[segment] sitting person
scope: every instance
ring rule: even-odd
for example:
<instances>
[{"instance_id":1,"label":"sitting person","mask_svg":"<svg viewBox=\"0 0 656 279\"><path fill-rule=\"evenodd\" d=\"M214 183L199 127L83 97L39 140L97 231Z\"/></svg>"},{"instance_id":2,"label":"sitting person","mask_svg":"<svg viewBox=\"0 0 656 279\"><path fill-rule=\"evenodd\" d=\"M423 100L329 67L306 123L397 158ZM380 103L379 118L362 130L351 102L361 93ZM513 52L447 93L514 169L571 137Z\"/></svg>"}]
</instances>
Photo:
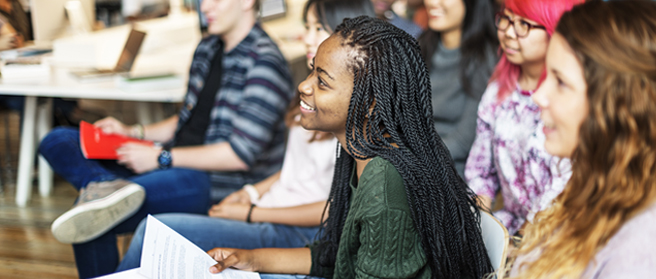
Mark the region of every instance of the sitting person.
<instances>
[{"instance_id":1,"label":"sitting person","mask_svg":"<svg viewBox=\"0 0 656 279\"><path fill-rule=\"evenodd\" d=\"M539 110L530 96L539 87L544 75L544 61L549 40L560 15L582 0L506 0L504 10L496 16L495 24L502 54L479 105L476 134L465 167L465 177L469 186L479 197L484 207L491 208L499 192L503 198L503 208L493 214L508 230L509 234L521 236L521 229L527 221L531 222L535 213L548 207L552 199L560 193L571 174L568 160L552 156L545 151L543 145L544 138L539 117Z\"/></svg>"},{"instance_id":2,"label":"sitting person","mask_svg":"<svg viewBox=\"0 0 656 279\"><path fill-rule=\"evenodd\" d=\"M0 23L2 23L0 30L0 50L23 47L25 41L32 40L29 18L25 12L21 3L17 0L0 0Z\"/></svg>"},{"instance_id":3,"label":"sitting person","mask_svg":"<svg viewBox=\"0 0 656 279\"><path fill-rule=\"evenodd\" d=\"M477 108L497 61L498 41L494 24L495 6L493 0L462 0L440 1L426 0L425 5L431 14L442 15L430 17L428 23L429 29L420 36L419 43L430 74L432 90L433 117L435 128L448 149L456 165L456 169L463 179L466 161L476 134Z\"/></svg>"},{"instance_id":4,"label":"sitting person","mask_svg":"<svg viewBox=\"0 0 656 279\"><path fill-rule=\"evenodd\" d=\"M656 80L656 34L656 1L592 1L576 7L562 16L548 48L546 80L533 98L542 111L546 137L545 148L550 154L570 158L572 163L572 177L551 208L536 215L534 224L528 225L510 276L516 278L656 278L656 185Z\"/></svg>"},{"instance_id":5,"label":"sitting person","mask_svg":"<svg viewBox=\"0 0 656 279\"><path fill-rule=\"evenodd\" d=\"M301 112L299 96L297 94L286 117L290 129L284 163L281 171L252 186L247 185L243 189L232 194L210 210L209 217L200 215L167 213L154 216L159 220L194 243L205 251L215 247L227 247L249 249L268 247L302 247L311 243L318 231L333 177L337 141L331 133L307 131L300 126L298 118ZM319 44L327 38L337 25L336 19L359 16L363 14L374 16L370 0L311 0L306 3L304 17L306 28L304 40L309 61L315 56ZM139 267L146 223L145 218L137 229L127 252L116 271L120 271Z\"/></svg>"},{"instance_id":6,"label":"sitting person","mask_svg":"<svg viewBox=\"0 0 656 279\"><path fill-rule=\"evenodd\" d=\"M217 201L246 184L260 181L280 170L284 153L285 127L284 116L293 95L291 77L286 62L275 44L257 23L258 1L227 0L220 5L214 1L203 1L202 10L210 22L208 32L213 35L202 40L196 49L190 71L188 91L180 113L155 124L128 126L112 118L102 119L95 123L106 132L163 142L163 148L136 144L127 144L117 149L119 161L86 160L80 151L79 132L73 129L55 129L42 140L39 150L56 172L81 192L75 206L53 222L52 232L59 241L73 244L79 274L83 279L113 272L118 264L117 234L134 231L140 221L149 214L176 212L205 214L213 201Z\"/></svg>"},{"instance_id":7,"label":"sitting person","mask_svg":"<svg viewBox=\"0 0 656 279\"><path fill-rule=\"evenodd\" d=\"M30 40L31 37L28 18L19 1L15 0L0 0L0 51L22 47L25 40ZM0 95L0 105L6 108L22 112L24 105L25 96Z\"/></svg>"},{"instance_id":8,"label":"sitting person","mask_svg":"<svg viewBox=\"0 0 656 279\"><path fill-rule=\"evenodd\" d=\"M401 17L395 13L392 9L393 4L398 0L371 0L373 5L376 16L381 19L385 20L389 22L395 26L403 30L411 35L415 38L418 38L421 34L423 30L417 25L411 21Z\"/></svg>"},{"instance_id":9,"label":"sitting person","mask_svg":"<svg viewBox=\"0 0 656 279\"><path fill-rule=\"evenodd\" d=\"M322 228L321 240L307 248L275 248L248 250L216 247L208 252L219 263L209 268L214 274L229 267L262 272L261 278L269 278L266 273L299 274L323 277L346 278L479 278L493 271L482 238L475 198L458 175L448 151L435 131L431 115L431 91L429 77L417 43L409 34L382 20L364 16L344 21L319 48L310 75L298 87L301 94L301 125L307 129L333 133L342 147L339 152L329 199L329 215Z\"/></svg>"}]
</instances>

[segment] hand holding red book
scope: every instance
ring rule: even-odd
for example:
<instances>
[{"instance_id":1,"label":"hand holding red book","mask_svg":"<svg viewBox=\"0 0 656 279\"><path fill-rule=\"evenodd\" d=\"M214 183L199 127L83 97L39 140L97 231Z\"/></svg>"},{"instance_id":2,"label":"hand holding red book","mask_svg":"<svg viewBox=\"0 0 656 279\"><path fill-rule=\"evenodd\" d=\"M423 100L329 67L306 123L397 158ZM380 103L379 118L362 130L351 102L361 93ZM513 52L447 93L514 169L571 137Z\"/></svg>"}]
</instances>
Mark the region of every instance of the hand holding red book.
<instances>
[{"instance_id":1,"label":"hand holding red book","mask_svg":"<svg viewBox=\"0 0 656 279\"><path fill-rule=\"evenodd\" d=\"M85 158L90 159L111 159L116 160L118 158L116 150L124 144L129 142L133 142L151 146L155 143L151 141L143 140L116 134L106 134L98 127L84 121L80 121L80 140L81 150Z\"/></svg>"}]
</instances>

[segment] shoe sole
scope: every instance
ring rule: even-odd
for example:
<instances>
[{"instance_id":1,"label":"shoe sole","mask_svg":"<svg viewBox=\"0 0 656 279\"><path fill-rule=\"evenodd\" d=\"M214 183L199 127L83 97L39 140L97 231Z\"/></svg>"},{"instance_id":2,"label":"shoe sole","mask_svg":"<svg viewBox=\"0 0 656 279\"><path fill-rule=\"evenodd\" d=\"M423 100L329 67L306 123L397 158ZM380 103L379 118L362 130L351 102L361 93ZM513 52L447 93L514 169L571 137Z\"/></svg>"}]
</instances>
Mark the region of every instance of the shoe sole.
<instances>
[{"instance_id":1,"label":"shoe sole","mask_svg":"<svg viewBox=\"0 0 656 279\"><path fill-rule=\"evenodd\" d=\"M51 230L54 236L59 242L72 244L81 243L94 239L108 231L116 225L134 214L141 206L145 198L145 190L140 186L136 184L129 184L120 190L102 199L83 204L73 208L63 214L54 221L52 225Z\"/></svg>"}]
</instances>

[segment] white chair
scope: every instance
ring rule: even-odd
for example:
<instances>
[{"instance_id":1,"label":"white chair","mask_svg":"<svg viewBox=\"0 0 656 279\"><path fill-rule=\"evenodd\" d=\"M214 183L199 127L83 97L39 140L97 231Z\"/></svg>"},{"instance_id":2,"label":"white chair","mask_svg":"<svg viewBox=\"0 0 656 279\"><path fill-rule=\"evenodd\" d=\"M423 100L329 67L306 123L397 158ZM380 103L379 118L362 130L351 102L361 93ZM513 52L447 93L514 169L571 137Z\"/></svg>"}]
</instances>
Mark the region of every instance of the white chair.
<instances>
[{"instance_id":1,"label":"white chair","mask_svg":"<svg viewBox=\"0 0 656 279\"><path fill-rule=\"evenodd\" d=\"M481 225L480 223L483 238L487 253L495 270L495 276L492 278L503 278L505 268L509 239L509 235L507 230L497 219L487 212L481 210Z\"/></svg>"}]
</instances>

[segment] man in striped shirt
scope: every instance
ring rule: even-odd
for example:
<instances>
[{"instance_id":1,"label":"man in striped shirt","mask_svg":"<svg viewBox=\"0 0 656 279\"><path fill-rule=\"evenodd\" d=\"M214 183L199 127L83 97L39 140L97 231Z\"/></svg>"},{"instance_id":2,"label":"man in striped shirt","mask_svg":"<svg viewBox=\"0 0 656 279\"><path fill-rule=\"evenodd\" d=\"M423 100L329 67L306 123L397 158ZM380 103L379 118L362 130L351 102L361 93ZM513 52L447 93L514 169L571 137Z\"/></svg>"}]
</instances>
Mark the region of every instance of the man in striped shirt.
<instances>
[{"instance_id":1,"label":"man in striped shirt","mask_svg":"<svg viewBox=\"0 0 656 279\"><path fill-rule=\"evenodd\" d=\"M75 206L53 222L52 232L59 241L73 244L79 274L81 278L93 277L113 272L118 264L116 234L133 231L141 220L148 214L179 212L206 214L210 204L246 184L262 180L280 169L284 154L285 127L283 117L294 92L288 67L278 48L263 30L257 20L258 0L203 0L201 9L208 20L208 31L210 35L201 41L196 49L190 71L188 91L180 113L155 124L128 126L110 117L94 123L106 132L136 137L163 143L161 147L127 144L116 150L120 158L116 161L86 160L81 153L79 143L79 131L68 128L54 129L42 142L39 149L55 171L81 191Z\"/></svg>"}]
</instances>

